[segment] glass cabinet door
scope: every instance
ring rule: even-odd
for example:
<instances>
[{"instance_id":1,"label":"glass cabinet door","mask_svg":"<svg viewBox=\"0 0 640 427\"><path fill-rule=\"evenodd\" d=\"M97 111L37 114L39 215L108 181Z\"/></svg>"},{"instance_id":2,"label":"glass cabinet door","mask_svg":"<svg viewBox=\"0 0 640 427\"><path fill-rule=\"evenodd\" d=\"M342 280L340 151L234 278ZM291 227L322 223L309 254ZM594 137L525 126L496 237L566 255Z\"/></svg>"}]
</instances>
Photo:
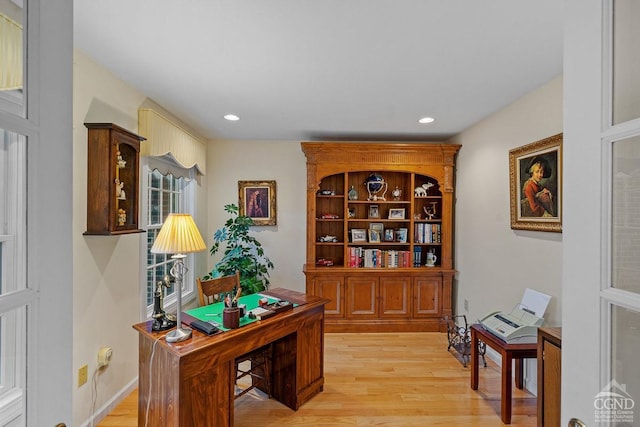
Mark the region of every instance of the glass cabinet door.
<instances>
[{"instance_id":1,"label":"glass cabinet door","mask_svg":"<svg viewBox=\"0 0 640 427\"><path fill-rule=\"evenodd\" d=\"M0 108L25 118L25 75L24 62L25 52L24 45L26 47L24 25L24 8L19 5L23 2L0 1Z\"/></svg>"},{"instance_id":2,"label":"glass cabinet door","mask_svg":"<svg viewBox=\"0 0 640 427\"><path fill-rule=\"evenodd\" d=\"M640 21L640 2L632 0L613 0L612 47L612 121L613 125L640 118L640 52L637 42L640 38L640 26L636 24Z\"/></svg>"}]
</instances>

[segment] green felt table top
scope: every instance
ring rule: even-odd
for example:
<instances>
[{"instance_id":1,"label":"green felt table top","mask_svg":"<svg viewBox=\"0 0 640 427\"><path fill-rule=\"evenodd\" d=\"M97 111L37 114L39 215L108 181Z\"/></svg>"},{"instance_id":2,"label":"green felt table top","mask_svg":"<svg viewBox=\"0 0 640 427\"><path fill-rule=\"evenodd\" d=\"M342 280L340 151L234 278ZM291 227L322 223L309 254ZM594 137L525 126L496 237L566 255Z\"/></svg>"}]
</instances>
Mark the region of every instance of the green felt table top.
<instances>
[{"instance_id":1,"label":"green felt table top","mask_svg":"<svg viewBox=\"0 0 640 427\"><path fill-rule=\"evenodd\" d=\"M224 302L220 302L184 311L185 313L193 317L206 322L210 322L213 321L218 328L222 330L230 330L222 326L222 314L224 307ZM279 300L269 296L258 294L257 293L239 297L239 304L245 304L247 312L255 308L259 307L259 299L266 297L268 300L268 305ZM239 327L255 322L258 319L251 319L246 315L240 318Z\"/></svg>"}]
</instances>

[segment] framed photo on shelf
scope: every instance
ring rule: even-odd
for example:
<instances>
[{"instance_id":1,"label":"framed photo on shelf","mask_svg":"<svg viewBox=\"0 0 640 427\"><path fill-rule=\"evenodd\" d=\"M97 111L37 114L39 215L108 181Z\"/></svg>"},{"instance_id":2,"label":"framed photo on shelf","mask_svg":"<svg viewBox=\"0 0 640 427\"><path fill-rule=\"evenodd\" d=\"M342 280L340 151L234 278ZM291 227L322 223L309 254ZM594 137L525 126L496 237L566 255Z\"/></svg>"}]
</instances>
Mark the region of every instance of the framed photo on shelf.
<instances>
[{"instance_id":1,"label":"framed photo on shelf","mask_svg":"<svg viewBox=\"0 0 640 427\"><path fill-rule=\"evenodd\" d=\"M251 218L256 226L276 225L276 180L269 181L238 181L239 201L239 214L247 216Z\"/></svg>"},{"instance_id":2,"label":"framed photo on shelf","mask_svg":"<svg viewBox=\"0 0 640 427\"><path fill-rule=\"evenodd\" d=\"M383 223L379 223L375 222L377 223L370 223L369 228L375 230L381 235L383 234L384 230L384 225Z\"/></svg>"},{"instance_id":3,"label":"framed photo on shelf","mask_svg":"<svg viewBox=\"0 0 640 427\"><path fill-rule=\"evenodd\" d=\"M367 230L363 229L352 229L350 230L351 234L351 241L354 242L367 242Z\"/></svg>"},{"instance_id":4,"label":"framed photo on shelf","mask_svg":"<svg viewBox=\"0 0 640 427\"><path fill-rule=\"evenodd\" d=\"M511 228L516 229L553 232L562 232L562 147L563 133L555 135L509 151L510 193L510 205Z\"/></svg>"},{"instance_id":5,"label":"framed photo on shelf","mask_svg":"<svg viewBox=\"0 0 640 427\"><path fill-rule=\"evenodd\" d=\"M400 228L395 230L395 240L398 242L402 243L406 243L407 241L407 232L408 232L407 228Z\"/></svg>"},{"instance_id":6,"label":"framed photo on shelf","mask_svg":"<svg viewBox=\"0 0 640 427\"><path fill-rule=\"evenodd\" d=\"M370 205L369 208L368 214L368 218L380 218L379 206L377 204L375 205Z\"/></svg>"},{"instance_id":7,"label":"framed photo on shelf","mask_svg":"<svg viewBox=\"0 0 640 427\"><path fill-rule=\"evenodd\" d=\"M368 230L369 238L369 243L380 243L381 241L381 236L380 232L376 229L371 228Z\"/></svg>"},{"instance_id":8,"label":"framed photo on shelf","mask_svg":"<svg viewBox=\"0 0 640 427\"><path fill-rule=\"evenodd\" d=\"M403 208L392 208L389 210L389 214L388 219L405 219L405 209Z\"/></svg>"},{"instance_id":9,"label":"framed photo on shelf","mask_svg":"<svg viewBox=\"0 0 640 427\"><path fill-rule=\"evenodd\" d=\"M384 230L384 241L387 242L393 242L394 240L394 230L389 228Z\"/></svg>"}]
</instances>

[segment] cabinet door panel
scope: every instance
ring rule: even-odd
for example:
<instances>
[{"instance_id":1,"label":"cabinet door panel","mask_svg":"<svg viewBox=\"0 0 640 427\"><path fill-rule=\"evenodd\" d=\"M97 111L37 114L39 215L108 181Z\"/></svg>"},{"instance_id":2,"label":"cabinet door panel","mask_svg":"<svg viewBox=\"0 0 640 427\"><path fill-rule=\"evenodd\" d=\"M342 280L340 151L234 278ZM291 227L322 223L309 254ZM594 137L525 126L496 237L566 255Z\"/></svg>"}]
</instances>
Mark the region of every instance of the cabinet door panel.
<instances>
[{"instance_id":1,"label":"cabinet door panel","mask_svg":"<svg viewBox=\"0 0 640 427\"><path fill-rule=\"evenodd\" d=\"M314 281L315 285L315 295L332 300L327 304L325 306L325 317L330 318L340 318L344 317L344 279L340 276L329 276L325 277L315 277Z\"/></svg>"},{"instance_id":2,"label":"cabinet door panel","mask_svg":"<svg viewBox=\"0 0 640 427\"><path fill-rule=\"evenodd\" d=\"M420 277L414 279L414 317L432 317L435 315L440 315L440 291L442 284L442 279L439 277Z\"/></svg>"},{"instance_id":3,"label":"cabinet door panel","mask_svg":"<svg viewBox=\"0 0 640 427\"><path fill-rule=\"evenodd\" d=\"M347 292L347 318L376 318L378 315L377 292L378 286L378 277L348 277L346 290Z\"/></svg>"},{"instance_id":4,"label":"cabinet door panel","mask_svg":"<svg viewBox=\"0 0 640 427\"><path fill-rule=\"evenodd\" d=\"M560 403L561 389L560 385L561 371L561 352L560 348L552 343L545 341L543 345L544 365L544 374L543 379L544 383L543 410L543 426L552 426L559 425L560 421Z\"/></svg>"},{"instance_id":5,"label":"cabinet door panel","mask_svg":"<svg viewBox=\"0 0 640 427\"><path fill-rule=\"evenodd\" d=\"M381 277L379 286L380 292L380 305L381 317L410 317L410 301L411 277Z\"/></svg>"}]
</instances>

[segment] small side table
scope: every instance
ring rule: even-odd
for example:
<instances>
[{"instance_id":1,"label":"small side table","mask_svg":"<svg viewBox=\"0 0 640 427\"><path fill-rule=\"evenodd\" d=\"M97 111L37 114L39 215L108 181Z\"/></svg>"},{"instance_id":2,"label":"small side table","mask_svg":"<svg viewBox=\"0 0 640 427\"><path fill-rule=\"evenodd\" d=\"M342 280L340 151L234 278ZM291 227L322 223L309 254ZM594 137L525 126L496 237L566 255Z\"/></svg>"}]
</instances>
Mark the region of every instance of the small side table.
<instances>
[{"instance_id":1,"label":"small side table","mask_svg":"<svg viewBox=\"0 0 640 427\"><path fill-rule=\"evenodd\" d=\"M523 389L523 368L522 359L527 358L537 358L537 343L526 343L510 344L502 340L488 331L478 324L473 324L471 328L471 388L477 391L479 378L478 359L479 354L478 349L478 343L480 339L487 345L501 354L502 359L501 363L502 367L501 380L501 419L504 424L511 424L512 400L512 361L515 361L515 367L516 371L515 380L516 385L519 389Z\"/></svg>"}]
</instances>

